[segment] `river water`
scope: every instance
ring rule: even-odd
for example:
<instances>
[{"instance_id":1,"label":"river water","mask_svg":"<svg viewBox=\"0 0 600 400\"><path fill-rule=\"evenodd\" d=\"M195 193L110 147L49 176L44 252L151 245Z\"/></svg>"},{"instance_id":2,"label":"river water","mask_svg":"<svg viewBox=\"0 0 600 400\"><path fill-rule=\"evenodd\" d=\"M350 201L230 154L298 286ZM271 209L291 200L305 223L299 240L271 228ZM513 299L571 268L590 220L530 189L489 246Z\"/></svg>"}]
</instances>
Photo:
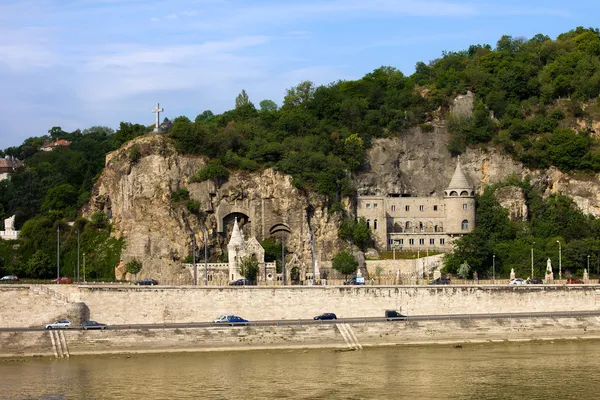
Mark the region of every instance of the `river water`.
<instances>
[{"instance_id":1,"label":"river water","mask_svg":"<svg viewBox=\"0 0 600 400\"><path fill-rule=\"evenodd\" d=\"M74 357L68 360L33 359L0 361L0 399L7 399L312 399L600 399L600 342L580 341L578 342L490 344L465 344L461 349L450 346L435 346L380 348L349 352L337 352L330 350L217 353L200 353L120 356Z\"/></svg>"}]
</instances>

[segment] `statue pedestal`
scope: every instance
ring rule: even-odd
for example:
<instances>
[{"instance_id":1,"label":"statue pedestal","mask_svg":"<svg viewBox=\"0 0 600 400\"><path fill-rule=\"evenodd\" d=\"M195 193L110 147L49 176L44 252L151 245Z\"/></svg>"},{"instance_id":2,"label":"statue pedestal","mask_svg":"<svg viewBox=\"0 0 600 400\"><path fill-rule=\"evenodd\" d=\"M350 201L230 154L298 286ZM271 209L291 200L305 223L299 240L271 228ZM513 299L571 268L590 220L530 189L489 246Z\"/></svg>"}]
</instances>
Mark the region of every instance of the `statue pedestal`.
<instances>
[{"instance_id":1,"label":"statue pedestal","mask_svg":"<svg viewBox=\"0 0 600 400\"><path fill-rule=\"evenodd\" d=\"M545 282L546 284L550 284L554 283L554 276L552 272L546 272L545 277Z\"/></svg>"}]
</instances>

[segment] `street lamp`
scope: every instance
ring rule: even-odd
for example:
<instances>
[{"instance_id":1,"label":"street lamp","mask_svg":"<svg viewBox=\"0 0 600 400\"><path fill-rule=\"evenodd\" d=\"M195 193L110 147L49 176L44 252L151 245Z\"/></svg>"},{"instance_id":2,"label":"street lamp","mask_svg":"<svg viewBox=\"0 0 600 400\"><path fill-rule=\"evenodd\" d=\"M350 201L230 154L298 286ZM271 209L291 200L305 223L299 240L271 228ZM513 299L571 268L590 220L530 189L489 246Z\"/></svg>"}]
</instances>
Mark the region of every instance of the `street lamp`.
<instances>
[{"instance_id":1,"label":"street lamp","mask_svg":"<svg viewBox=\"0 0 600 400\"><path fill-rule=\"evenodd\" d=\"M587 270L588 274L590 273L589 269L590 255L587 255Z\"/></svg>"},{"instance_id":2,"label":"street lamp","mask_svg":"<svg viewBox=\"0 0 600 400\"><path fill-rule=\"evenodd\" d=\"M562 268L561 251L561 244L559 240L556 240L559 246L559 281L562 280Z\"/></svg>"},{"instance_id":3,"label":"street lamp","mask_svg":"<svg viewBox=\"0 0 600 400\"><path fill-rule=\"evenodd\" d=\"M60 284L60 224L57 228L57 284Z\"/></svg>"},{"instance_id":4,"label":"street lamp","mask_svg":"<svg viewBox=\"0 0 600 400\"><path fill-rule=\"evenodd\" d=\"M79 229L76 230L77 236L77 245L78 243L77 250L77 279L78 285L80 282L80 234Z\"/></svg>"},{"instance_id":5,"label":"street lamp","mask_svg":"<svg viewBox=\"0 0 600 400\"><path fill-rule=\"evenodd\" d=\"M83 253L83 281L86 282L86 276L85 261L86 261L85 257L85 253Z\"/></svg>"},{"instance_id":6,"label":"street lamp","mask_svg":"<svg viewBox=\"0 0 600 400\"><path fill-rule=\"evenodd\" d=\"M535 242L532 243L531 252L531 278L535 277L534 276L534 258L533 251L534 251L533 247L535 244Z\"/></svg>"},{"instance_id":7,"label":"street lamp","mask_svg":"<svg viewBox=\"0 0 600 400\"><path fill-rule=\"evenodd\" d=\"M189 231L192 238L192 247L193 267L193 273L194 271L193 280L193 285L196 286L197 284L197 270L195 254L196 252L196 241L195 236L193 231Z\"/></svg>"},{"instance_id":8,"label":"street lamp","mask_svg":"<svg viewBox=\"0 0 600 400\"><path fill-rule=\"evenodd\" d=\"M208 284L207 262L207 240L208 242L206 228L204 225L203 228L204 250L204 285L207 286Z\"/></svg>"},{"instance_id":9,"label":"street lamp","mask_svg":"<svg viewBox=\"0 0 600 400\"><path fill-rule=\"evenodd\" d=\"M495 285L495 254L493 254L493 282Z\"/></svg>"}]
</instances>

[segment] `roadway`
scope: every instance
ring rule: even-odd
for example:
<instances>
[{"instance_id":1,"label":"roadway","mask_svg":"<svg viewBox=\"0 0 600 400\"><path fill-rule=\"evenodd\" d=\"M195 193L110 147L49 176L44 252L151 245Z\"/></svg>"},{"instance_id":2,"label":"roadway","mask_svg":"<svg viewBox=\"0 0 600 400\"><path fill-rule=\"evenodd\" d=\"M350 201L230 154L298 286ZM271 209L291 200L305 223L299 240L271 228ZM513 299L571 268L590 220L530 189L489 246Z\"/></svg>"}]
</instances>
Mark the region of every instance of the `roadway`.
<instances>
[{"instance_id":1,"label":"roadway","mask_svg":"<svg viewBox=\"0 0 600 400\"><path fill-rule=\"evenodd\" d=\"M398 318L389 320L384 317L366 317L340 318L336 320L318 320L308 319L286 320L268 320L250 321L247 323L220 324L209 322L172 323L164 324L130 324L108 325L106 330L151 329L204 328L211 327L233 327L242 325L246 326L281 326L350 323L393 323L413 321L465 320L494 319L555 318L560 317L564 318L587 317L600 316L600 310L598 311L578 311L511 313L467 314L425 315L415 315L404 318ZM45 331L44 326L40 327L26 327L0 328L0 332L26 332ZM80 327L73 327L66 330L84 330Z\"/></svg>"}]
</instances>

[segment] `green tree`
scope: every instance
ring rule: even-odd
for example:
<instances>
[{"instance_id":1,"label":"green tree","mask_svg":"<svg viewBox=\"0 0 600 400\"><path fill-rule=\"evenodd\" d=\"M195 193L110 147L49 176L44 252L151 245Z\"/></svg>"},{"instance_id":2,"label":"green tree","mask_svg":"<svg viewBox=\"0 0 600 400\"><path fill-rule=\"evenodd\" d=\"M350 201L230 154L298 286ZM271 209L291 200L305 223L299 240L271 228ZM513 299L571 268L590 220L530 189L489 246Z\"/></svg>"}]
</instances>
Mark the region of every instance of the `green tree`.
<instances>
[{"instance_id":1,"label":"green tree","mask_svg":"<svg viewBox=\"0 0 600 400\"><path fill-rule=\"evenodd\" d=\"M238 109L248 105L251 104L248 96L244 89L236 98L235 103L235 108Z\"/></svg>"},{"instance_id":2,"label":"green tree","mask_svg":"<svg viewBox=\"0 0 600 400\"><path fill-rule=\"evenodd\" d=\"M278 106L275 102L271 100L265 99L266 100L262 100L259 104L261 111L266 112L272 112L277 111Z\"/></svg>"},{"instance_id":3,"label":"green tree","mask_svg":"<svg viewBox=\"0 0 600 400\"><path fill-rule=\"evenodd\" d=\"M358 262L353 255L345 251L342 251L335 256L332 263L332 267L339 272L344 275L346 279L348 275L354 274L357 270L358 266Z\"/></svg>"},{"instance_id":4,"label":"green tree","mask_svg":"<svg viewBox=\"0 0 600 400\"><path fill-rule=\"evenodd\" d=\"M135 258L126 263L126 271L131 274L137 277L137 274L141 271L143 266L142 262Z\"/></svg>"},{"instance_id":5,"label":"green tree","mask_svg":"<svg viewBox=\"0 0 600 400\"><path fill-rule=\"evenodd\" d=\"M53 265L51 257L48 254L41 250L38 250L30 257L26 265L26 272L27 276L40 279L47 278L53 276L55 265Z\"/></svg>"},{"instance_id":6,"label":"green tree","mask_svg":"<svg viewBox=\"0 0 600 400\"><path fill-rule=\"evenodd\" d=\"M216 183L214 184L221 185L226 182L229 177L229 171L217 160L211 160L208 164L197 171L195 175L191 178L190 182L202 182L207 180L211 180Z\"/></svg>"},{"instance_id":7,"label":"green tree","mask_svg":"<svg viewBox=\"0 0 600 400\"><path fill-rule=\"evenodd\" d=\"M247 279L254 282L255 281L258 273L259 266L258 262L255 258L251 257L247 257L242 260L240 265L241 271L241 275Z\"/></svg>"}]
</instances>

